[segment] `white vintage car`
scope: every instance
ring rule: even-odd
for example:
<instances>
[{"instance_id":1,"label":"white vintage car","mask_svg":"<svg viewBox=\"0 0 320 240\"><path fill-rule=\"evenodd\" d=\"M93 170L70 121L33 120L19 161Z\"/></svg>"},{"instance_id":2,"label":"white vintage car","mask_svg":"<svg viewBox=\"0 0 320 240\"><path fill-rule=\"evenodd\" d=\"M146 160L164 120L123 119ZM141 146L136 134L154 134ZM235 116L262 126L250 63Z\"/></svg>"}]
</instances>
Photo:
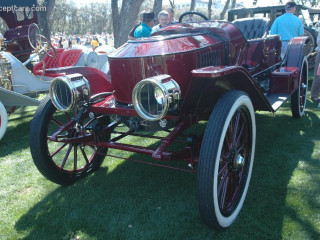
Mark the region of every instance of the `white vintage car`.
<instances>
[{"instance_id":1,"label":"white vintage car","mask_svg":"<svg viewBox=\"0 0 320 240\"><path fill-rule=\"evenodd\" d=\"M7 126L8 116L8 112L13 112L16 107L38 105L39 101L31 97L38 93L47 92L49 88L51 80L58 76L66 75L67 69L83 66L90 67L98 69L107 74L109 70L107 55L115 49L108 48L108 52L102 51L99 52L90 50L54 48L51 43L45 37L41 35L38 26L34 23L28 24L21 27L28 30L17 34L13 34L14 31L21 31L14 28L8 30L10 34L3 34L7 37L4 42L6 48L10 50L10 45L14 40L15 46L21 44L20 49L33 49L33 53L29 51L29 57L26 61L22 62L26 55L20 56L16 55L16 52L1 51L0 54L0 141L5 133ZM45 54L41 61L30 67L30 63L37 55ZM15 38L10 38L10 36L18 36L21 41L19 41Z\"/></svg>"}]
</instances>

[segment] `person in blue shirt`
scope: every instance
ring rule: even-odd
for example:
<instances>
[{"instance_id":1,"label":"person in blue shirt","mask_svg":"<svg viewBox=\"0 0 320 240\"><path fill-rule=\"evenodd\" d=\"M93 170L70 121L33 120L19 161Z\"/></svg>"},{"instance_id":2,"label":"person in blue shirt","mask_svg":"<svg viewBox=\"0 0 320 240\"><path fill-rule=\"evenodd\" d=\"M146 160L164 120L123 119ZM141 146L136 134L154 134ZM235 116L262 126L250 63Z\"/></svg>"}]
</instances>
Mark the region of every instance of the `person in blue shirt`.
<instances>
[{"instance_id":1,"label":"person in blue shirt","mask_svg":"<svg viewBox=\"0 0 320 240\"><path fill-rule=\"evenodd\" d=\"M153 27L155 22L154 13L152 12L145 12L144 14L143 12L142 23L136 29L134 32L134 38L150 37L152 28Z\"/></svg>"},{"instance_id":2,"label":"person in blue shirt","mask_svg":"<svg viewBox=\"0 0 320 240\"><path fill-rule=\"evenodd\" d=\"M153 27L151 33L151 34L158 31L159 30L164 27L168 25L169 23L169 14L166 10L162 10L158 15L158 18L159 24Z\"/></svg>"},{"instance_id":3,"label":"person in blue shirt","mask_svg":"<svg viewBox=\"0 0 320 240\"><path fill-rule=\"evenodd\" d=\"M140 22L133 27L130 32L128 36L128 40L133 40L134 38L134 33L137 27L139 27L143 19L143 15L146 11L144 10L139 13L140 18Z\"/></svg>"},{"instance_id":4,"label":"person in blue shirt","mask_svg":"<svg viewBox=\"0 0 320 240\"><path fill-rule=\"evenodd\" d=\"M286 3L285 8L286 13L275 19L274 23L272 25L270 32L271 35L277 34L281 36L282 46L281 53L281 57L283 57L285 53L290 39L298 36L302 36L304 33L304 27L302 21L296 16L294 14L296 10L296 4L294 1L290 1Z\"/></svg>"}]
</instances>

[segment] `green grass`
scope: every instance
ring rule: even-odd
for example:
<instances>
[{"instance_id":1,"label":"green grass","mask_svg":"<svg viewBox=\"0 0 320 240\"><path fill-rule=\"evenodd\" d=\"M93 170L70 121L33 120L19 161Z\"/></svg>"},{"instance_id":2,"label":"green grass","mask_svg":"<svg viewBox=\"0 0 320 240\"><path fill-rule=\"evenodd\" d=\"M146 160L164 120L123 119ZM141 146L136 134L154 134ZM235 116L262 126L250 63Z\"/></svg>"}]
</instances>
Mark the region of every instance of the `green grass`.
<instances>
[{"instance_id":1,"label":"green grass","mask_svg":"<svg viewBox=\"0 0 320 240\"><path fill-rule=\"evenodd\" d=\"M286 103L276 114L258 111L256 115L257 129L257 143L253 173L247 197L243 208L234 224L224 232L218 232L208 229L202 222L198 212L196 196L196 174L182 172L125 161L107 157L100 170L69 187L62 187L47 180L40 174L33 163L29 148L29 127L35 107L22 108L10 116L7 132L0 144L0 239L152 239L320 239L320 111L308 100L305 116L301 119L292 119L290 109L290 104ZM141 157L135 154L121 152L121 155L136 158ZM126 141L137 141L130 138ZM148 142L142 142L143 145L148 145ZM114 150L114 154L120 153Z\"/></svg>"}]
</instances>

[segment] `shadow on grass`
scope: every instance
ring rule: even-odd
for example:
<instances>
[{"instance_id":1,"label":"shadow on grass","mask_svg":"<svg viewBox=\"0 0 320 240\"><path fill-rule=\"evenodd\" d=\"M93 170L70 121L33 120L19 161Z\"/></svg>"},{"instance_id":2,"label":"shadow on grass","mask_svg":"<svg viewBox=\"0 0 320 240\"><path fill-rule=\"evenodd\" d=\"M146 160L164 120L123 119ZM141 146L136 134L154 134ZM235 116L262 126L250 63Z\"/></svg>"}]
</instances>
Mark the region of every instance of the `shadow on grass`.
<instances>
[{"instance_id":1,"label":"shadow on grass","mask_svg":"<svg viewBox=\"0 0 320 240\"><path fill-rule=\"evenodd\" d=\"M283 224L286 215L298 223L302 231L308 232L313 239L320 239L319 233L305 217L297 213L295 209L288 207L286 201L289 182L292 178L293 171L297 168L299 161L313 162L312 155L314 147L313 139L320 140L320 135L315 132L314 126L319 120L318 116L306 110L306 116L302 119L294 119L288 115L264 115L256 114L257 124L257 142L254 169L248 194L242 210L232 227L222 232L216 232L207 228L202 222L198 212L196 196L196 174L186 173L129 162L121 162L113 171L108 171L108 160L115 160L107 157L102 168L95 173L69 187L59 187L36 204L24 215L18 221L15 226L18 232L28 232L27 239L69 239L73 236L80 236L80 239L208 239L283 239ZM317 205L316 201L308 201L314 209ZM137 154L133 154L129 157L137 158ZM315 183L318 190L320 188L319 183ZM315 163L315 167L319 167L319 163Z\"/></svg>"}]
</instances>

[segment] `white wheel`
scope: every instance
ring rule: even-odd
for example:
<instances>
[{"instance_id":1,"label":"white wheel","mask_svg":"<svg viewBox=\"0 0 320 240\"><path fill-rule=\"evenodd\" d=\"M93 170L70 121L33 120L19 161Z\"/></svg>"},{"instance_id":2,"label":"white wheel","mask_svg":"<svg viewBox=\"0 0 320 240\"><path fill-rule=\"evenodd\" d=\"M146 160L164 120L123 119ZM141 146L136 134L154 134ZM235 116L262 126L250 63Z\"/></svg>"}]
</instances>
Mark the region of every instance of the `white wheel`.
<instances>
[{"instance_id":1,"label":"white wheel","mask_svg":"<svg viewBox=\"0 0 320 240\"><path fill-rule=\"evenodd\" d=\"M202 144L200 153L197 179L198 191L198 201L200 214L205 224L212 228L219 230L229 227L234 221L242 208L247 192L251 176L253 165L256 140L256 128L254 111L252 103L250 99L244 92L238 91L230 91L222 96L214 108L207 125Z\"/></svg>"},{"instance_id":2,"label":"white wheel","mask_svg":"<svg viewBox=\"0 0 320 240\"><path fill-rule=\"evenodd\" d=\"M300 73L298 85L298 89L292 94L291 99L291 106L292 116L295 118L301 118L304 114L305 109L307 100L308 82L308 62L306 58L303 61L300 69Z\"/></svg>"},{"instance_id":3,"label":"white wheel","mask_svg":"<svg viewBox=\"0 0 320 240\"><path fill-rule=\"evenodd\" d=\"M0 100L0 141L4 135L6 131L8 118L7 116L7 112L4 106Z\"/></svg>"}]
</instances>

